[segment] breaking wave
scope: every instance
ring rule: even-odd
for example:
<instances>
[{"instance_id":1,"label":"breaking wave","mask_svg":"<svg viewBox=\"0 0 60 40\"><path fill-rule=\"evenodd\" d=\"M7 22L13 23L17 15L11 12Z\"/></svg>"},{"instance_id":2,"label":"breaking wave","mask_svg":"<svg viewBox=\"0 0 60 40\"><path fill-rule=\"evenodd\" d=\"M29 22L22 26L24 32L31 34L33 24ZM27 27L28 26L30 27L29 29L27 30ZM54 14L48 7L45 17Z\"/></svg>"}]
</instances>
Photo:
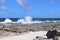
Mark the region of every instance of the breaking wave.
<instances>
[{"instance_id":1,"label":"breaking wave","mask_svg":"<svg viewBox=\"0 0 60 40\"><path fill-rule=\"evenodd\" d=\"M52 22L57 23L55 22L60 22L60 18L59 20L55 19L57 20L54 19L54 20L49 19L49 20L42 18L44 19L34 20L33 19L33 18L29 16L27 16L22 19L17 19L15 22L9 18L6 18L4 21L0 22L1 23L16 23L27 24L39 23L41 23ZM15 20L15 19L14 18L14 20Z\"/></svg>"}]
</instances>

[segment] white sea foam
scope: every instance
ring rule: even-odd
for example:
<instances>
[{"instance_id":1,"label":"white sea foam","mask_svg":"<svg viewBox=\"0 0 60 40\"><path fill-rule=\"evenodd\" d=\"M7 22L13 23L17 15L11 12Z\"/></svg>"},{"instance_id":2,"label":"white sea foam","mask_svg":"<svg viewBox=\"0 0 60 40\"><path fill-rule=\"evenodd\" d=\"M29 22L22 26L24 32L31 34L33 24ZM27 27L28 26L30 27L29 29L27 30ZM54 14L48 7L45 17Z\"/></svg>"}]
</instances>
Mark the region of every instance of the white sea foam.
<instances>
[{"instance_id":1,"label":"white sea foam","mask_svg":"<svg viewBox=\"0 0 60 40\"><path fill-rule=\"evenodd\" d=\"M33 20L32 17L28 16L23 19L19 19L17 22L19 23L26 24L38 23L41 23L43 21L31 21Z\"/></svg>"},{"instance_id":2,"label":"white sea foam","mask_svg":"<svg viewBox=\"0 0 60 40\"><path fill-rule=\"evenodd\" d=\"M7 18L6 18L4 22L7 23L12 23L12 20L11 20Z\"/></svg>"},{"instance_id":3,"label":"white sea foam","mask_svg":"<svg viewBox=\"0 0 60 40\"><path fill-rule=\"evenodd\" d=\"M12 20L11 20L8 18L7 18L3 21L5 22L0 22L1 23L13 23Z\"/></svg>"},{"instance_id":4,"label":"white sea foam","mask_svg":"<svg viewBox=\"0 0 60 40\"><path fill-rule=\"evenodd\" d=\"M51 22L57 23L55 22L59 22L54 20Z\"/></svg>"},{"instance_id":5,"label":"white sea foam","mask_svg":"<svg viewBox=\"0 0 60 40\"><path fill-rule=\"evenodd\" d=\"M39 21L35 20L37 21L33 21L32 17L28 16L27 16L22 19L20 19L15 22L14 22L8 18L6 18L4 22L0 22L1 23L18 23L25 24L29 24L40 23L52 22L57 23L55 22L60 22L60 20L52 20L51 22L51 20Z\"/></svg>"}]
</instances>

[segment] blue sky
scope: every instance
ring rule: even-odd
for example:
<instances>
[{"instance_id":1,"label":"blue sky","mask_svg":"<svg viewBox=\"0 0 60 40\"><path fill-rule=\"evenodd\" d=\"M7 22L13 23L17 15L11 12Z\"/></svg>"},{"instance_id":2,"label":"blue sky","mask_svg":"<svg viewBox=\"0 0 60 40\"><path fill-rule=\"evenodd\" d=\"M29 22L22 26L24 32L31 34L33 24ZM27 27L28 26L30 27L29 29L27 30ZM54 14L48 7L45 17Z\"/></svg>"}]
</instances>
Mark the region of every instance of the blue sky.
<instances>
[{"instance_id":1,"label":"blue sky","mask_svg":"<svg viewBox=\"0 0 60 40\"><path fill-rule=\"evenodd\" d=\"M60 18L60 0L28 0L30 1L25 0L26 2L27 3L20 5L22 4L20 4L15 0L6 0L4 3L0 2L0 7L5 8L5 10L3 9L2 11L0 8L0 18L19 18L27 16L30 16L34 18ZM23 3L24 3L24 2L23 1ZM5 7L2 7L3 6ZM28 9L29 8L31 9Z\"/></svg>"}]
</instances>

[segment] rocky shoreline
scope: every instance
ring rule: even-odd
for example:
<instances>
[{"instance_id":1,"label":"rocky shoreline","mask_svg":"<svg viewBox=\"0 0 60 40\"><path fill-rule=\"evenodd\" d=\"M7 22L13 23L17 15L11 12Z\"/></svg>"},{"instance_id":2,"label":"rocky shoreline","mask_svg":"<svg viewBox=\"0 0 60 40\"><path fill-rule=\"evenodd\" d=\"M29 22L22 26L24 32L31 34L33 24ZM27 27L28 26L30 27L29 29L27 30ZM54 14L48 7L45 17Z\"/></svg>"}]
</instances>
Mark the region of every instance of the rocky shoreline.
<instances>
[{"instance_id":1,"label":"rocky shoreline","mask_svg":"<svg viewBox=\"0 0 60 40\"><path fill-rule=\"evenodd\" d=\"M43 25L39 24L35 24L33 25L23 25L11 26L0 26L0 38L3 37L9 36L18 35L25 33L28 33L30 31L34 32L37 31L48 31L50 27L51 28L52 27L57 29L60 30L60 24L53 24Z\"/></svg>"}]
</instances>

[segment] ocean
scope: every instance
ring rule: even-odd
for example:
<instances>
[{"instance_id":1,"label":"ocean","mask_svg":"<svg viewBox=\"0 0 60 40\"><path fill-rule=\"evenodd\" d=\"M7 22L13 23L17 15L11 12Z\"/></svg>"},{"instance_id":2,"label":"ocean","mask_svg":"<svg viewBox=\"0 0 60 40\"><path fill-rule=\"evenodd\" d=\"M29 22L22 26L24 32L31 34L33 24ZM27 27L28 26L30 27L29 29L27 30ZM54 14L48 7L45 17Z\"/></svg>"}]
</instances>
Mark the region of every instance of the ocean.
<instances>
[{"instance_id":1,"label":"ocean","mask_svg":"<svg viewBox=\"0 0 60 40\"><path fill-rule=\"evenodd\" d=\"M45 20L54 21L52 20L59 21L60 19L60 18L32 18L32 21L47 21ZM20 19L24 19L22 18L7 18L13 21L14 22L18 21ZM6 18L0 18L0 22L4 22Z\"/></svg>"},{"instance_id":2,"label":"ocean","mask_svg":"<svg viewBox=\"0 0 60 40\"><path fill-rule=\"evenodd\" d=\"M48 25L48 24L51 24L54 23L54 24L60 24L60 18L0 18L0 26L11 26L12 25L12 26L20 25L20 22L21 24L33 24L34 25L38 24L38 25ZM16 21L21 20L19 22ZM11 24L9 24L9 21ZM10 22L12 21L13 23ZM10 20L12 20L10 21ZM7 24L6 24L7 23Z\"/></svg>"}]
</instances>

